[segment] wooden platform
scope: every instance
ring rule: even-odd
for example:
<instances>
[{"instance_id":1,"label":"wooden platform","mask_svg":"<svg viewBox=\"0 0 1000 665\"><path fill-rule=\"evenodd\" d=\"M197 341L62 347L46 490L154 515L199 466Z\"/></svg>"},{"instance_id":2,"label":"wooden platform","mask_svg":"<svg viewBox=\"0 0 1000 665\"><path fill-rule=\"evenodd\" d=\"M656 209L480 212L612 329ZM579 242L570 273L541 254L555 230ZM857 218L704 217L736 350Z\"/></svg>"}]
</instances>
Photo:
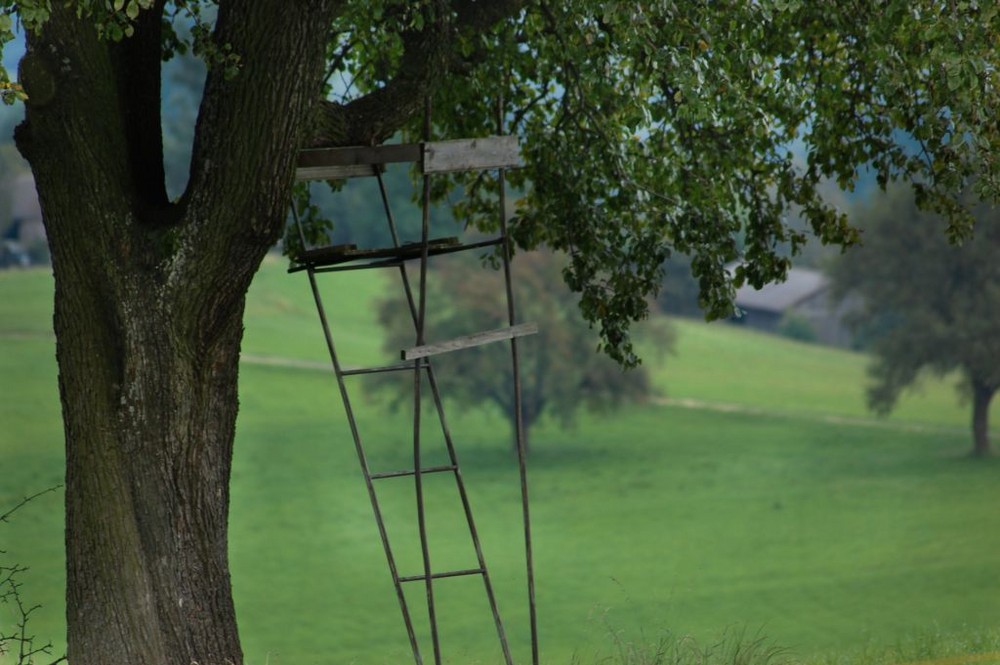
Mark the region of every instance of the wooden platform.
<instances>
[{"instance_id":1,"label":"wooden platform","mask_svg":"<svg viewBox=\"0 0 1000 665\"><path fill-rule=\"evenodd\" d=\"M370 261L369 266L374 267L389 265L395 265L402 261L418 259L422 257L422 244L418 242L404 244L399 247L369 248L358 248L353 244L348 244L320 247L303 251L294 258L296 264L288 272L297 272L307 267L320 268L356 262ZM462 244L456 236L428 240L427 255L432 256L494 246L501 244L501 239L495 238L466 244Z\"/></svg>"},{"instance_id":2,"label":"wooden platform","mask_svg":"<svg viewBox=\"0 0 1000 665\"><path fill-rule=\"evenodd\" d=\"M481 138L405 144L389 144L378 146L360 146L304 150L300 152L296 172L296 180L334 180L375 175L378 170L391 163L417 163L422 174L485 170L499 168L516 168L522 165L519 144L516 136L493 136Z\"/></svg>"},{"instance_id":3,"label":"wooden platform","mask_svg":"<svg viewBox=\"0 0 1000 665\"><path fill-rule=\"evenodd\" d=\"M358 248L353 244L329 246L306 250L299 255L298 260L303 263L314 265L329 265L358 260L384 258L419 258L422 253L422 247L420 243L409 243L400 247L376 248ZM447 237L428 241L428 253L448 247L455 247L460 244L457 237Z\"/></svg>"}]
</instances>

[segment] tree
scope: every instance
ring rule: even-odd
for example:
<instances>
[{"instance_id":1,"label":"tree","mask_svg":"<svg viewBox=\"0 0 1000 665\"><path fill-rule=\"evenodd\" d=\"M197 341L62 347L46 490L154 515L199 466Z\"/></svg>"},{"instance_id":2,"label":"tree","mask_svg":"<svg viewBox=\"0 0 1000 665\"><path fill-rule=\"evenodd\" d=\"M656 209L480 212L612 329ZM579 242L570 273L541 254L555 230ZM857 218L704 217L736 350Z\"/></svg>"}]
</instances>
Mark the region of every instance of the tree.
<instances>
[{"instance_id":1,"label":"tree","mask_svg":"<svg viewBox=\"0 0 1000 665\"><path fill-rule=\"evenodd\" d=\"M948 243L941 232L944 224L939 216L921 212L907 191L895 189L890 197L882 197L860 215L864 225L864 245L847 252L832 268L835 293L841 300L859 295L863 305L852 317L852 324L864 332L875 358L868 372L873 380L868 390L868 405L882 416L891 412L903 390L917 382L924 369L942 376L958 371L972 398L973 456L990 455L988 432L989 405L1000 384L1000 262L1000 228L993 212L984 206L977 208L975 238L957 247Z\"/></svg>"},{"instance_id":2,"label":"tree","mask_svg":"<svg viewBox=\"0 0 1000 665\"><path fill-rule=\"evenodd\" d=\"M56 286L54 323L66 438L67 603L69 657L72 663L240 663L242 659L230 590L226 528L244 297L255 271L284 228L297 151L307 146L370 145L402 132L411 138L429 99L438 136L477 136L496 131L495 106L500 101L505 126L523 140L526 168L512 177L527 193L513 232L522 247L546 244L571 256L565 277L610 356L635 365L628 323L645 316L663 262L673 250L690 255L710 315L728 314L736 285L759 285L784 275L793 253L806 238L785 226L783 211L796 204L823 242L848 243L856 237L845 217L822 202L816 183L830 176L849 186L860 164L872 164L882 180L914 176L925 201L946 209L958 234L968 226L951 198L972 174L983 197L996 199L1000 129L991 112L997 105L996 3L885 0L881 3L809 3L793 0L746 3L653 3L523 0L219 0L217 13L202 11L210 0L0 0L0 43L12 38L13 17L27 30L27 44L16 85L0 78L3 99L28 97L15 141L34 172L50 246ZM191 46L210 65L195 127L188 182L176 200L164 188L160 92L162 62L187 47L170 20L179 15L193 22ZM467 220L484 228L493 222L477 213L491 200L488 181L467 180ZM790 146L798 140L808 152L807 166L799 169ZM724 266L740 257L742 267L729 276Z\"/></svg>"},{"instance_id":3,"label":"tree","mask_svg":"<svg viewBox=\"0 0 1000 665\"><path fill-rule=\"evenodd\" d=\"M518 321L537 323L540 333L524 339L520 363L523 424L527 449L531 426L547 413L570 427L579 408L607 410L648 395L650 389L648 373L641 367L626 372L608 357L596 352L596 336L579 313L577 299L560 283L561 263L551 252L537 251L518 255L512 265ZM429 341L450 339L465 334L498 328L507 324L506 298L501 274L483 267L476 258L466 254L434 263L428 275L426 337ZM502 344L491 344L433 358L437 382L445 399L470 407L490 404L497 407L513 424L515 413L513 380L509 348ZM385 350L392 353L413 344L414 326L406 298L402 295L381 301L378 319L386 331ZM413 380L400 380L400 375L376 374L373 387L390 387L396 394L395 405L412 404ZM673 345L672 331L663 326L657 331L661 347L666 351Z\"/></svg>"}]
</instances>

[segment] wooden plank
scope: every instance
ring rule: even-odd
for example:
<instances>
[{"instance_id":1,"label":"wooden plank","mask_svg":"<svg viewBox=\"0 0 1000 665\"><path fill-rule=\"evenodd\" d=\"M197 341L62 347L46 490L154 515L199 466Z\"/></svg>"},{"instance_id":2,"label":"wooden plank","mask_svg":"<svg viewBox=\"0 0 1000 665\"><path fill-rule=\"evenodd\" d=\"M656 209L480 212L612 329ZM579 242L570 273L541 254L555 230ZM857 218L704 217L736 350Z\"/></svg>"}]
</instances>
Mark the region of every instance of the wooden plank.
<instances>
[{"instance_id":1,"label":"wooden plank","mask_svg":"<svg viewBox=\"0 0 1000 665\"><path fill-rule=\"evenodd\" d=\"M311 149L300 151L297 164L298 168L325 166L380 165L391 163L410 162L416 162L420 160L421 154L421 144L385 144L377 146L355 146L332 148Z\"/></svg>"},{"instance_id":2,"label":"wooden plank","mask_svg":"<svg viewBox=\"0 0 1000 665\"><path fill-rule=\"evenodd\" d=\"M376 146L355 146L304 150L299 153L296 174L298 180L339 179L374 175L375 168L391 163L420 162L425 174L500 168L512 168L521 166L520 152L517 136L494 136L471 139L463 139L415 144L388 144Z\"/></svg>"},{"instance_id":3,"label":"wooden plank","mask_svg":"<svg viewBox=\"0 0 1000 665\"><path fill-rule=\"evenodd\" d=\"M296 169L295 178L300 181L309 180L337 180L358 177L374 176L378 167L374 165L361 164L357 165L335 165L300 167Z\"/></svg>"},{"instance_id":4,"label":"wooden plank","mask_svg":"<svg viewBox=\"0 0 1000 665\"><path fill-rule=\"evenodd\" d=\"M537 323L526 323L510 327L506 327L464 336L443 342L413 347L401 350L401 359L406 360L411 360L500 341L538 333Z\"/></svg>"},{"instance_id":5,"label":"wooden plank","mask_svg":"<svg viewBox=\"0 0 1000 665\"><path fill-rule=\"evenodd\" d=\"M459 171L467 171L517 167L521 166L520 151L517 137L508 135L471 139L464 139L424 143L422 169L425 174Z\"/></svg>"},{"instance_id":6,"label":"wooden plank","mask_svg":"<svg viewBox=\"0 0 1000 665\"><path fill-rule=\"evenodd\" d=\"M375 175L377 168L389 163L416 162L420 160L421 152L421 144L388 144L377 146L355 146L304 150L299 152L296 173L296 180L332 180Z\"/></svg>"},{"instance_id":7,"label":"wooden plank","mask_svg":"<svg viewBox=\"0 0 1000 665\"><path fill-rule=\"evenodd\" d=\"M315 266L332 265L352 261L383 258L410 259L422 257L422 244L418 242L406 243L399 247L375 248L357 248L355 244L347 244L310 249L300 253L296 260ZM429 240L427 244L429 255L433 255L444 250L461 247L458 237L453 236Z\"/></svg>"},{"instance_id":8,"label":"wooden plank","mask_svg":"<svg viewBox=\"0 0 1000 665\"><path fill-rule=\"evenodd\" d=\"M303 251L296 257L297 261L305 263L315 263L338 259L346 253L357 249L356 245L352 243L344 244L308 249Z\"/></svg>"}]
</instances>

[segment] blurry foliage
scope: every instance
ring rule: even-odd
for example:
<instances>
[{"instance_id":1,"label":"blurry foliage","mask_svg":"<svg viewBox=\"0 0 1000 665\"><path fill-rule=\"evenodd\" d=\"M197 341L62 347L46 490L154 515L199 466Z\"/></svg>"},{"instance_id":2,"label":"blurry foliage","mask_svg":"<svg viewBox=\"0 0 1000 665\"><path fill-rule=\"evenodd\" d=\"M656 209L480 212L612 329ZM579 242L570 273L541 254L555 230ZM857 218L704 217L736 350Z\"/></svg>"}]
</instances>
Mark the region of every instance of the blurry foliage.
<instances>
[{"instance_id":1,"label":"blurry foliage","mask_svg":"<svg viewBox=\"0 0 1000 665\"><path fill-rule=\"evenodd\" d=\"M519 340L524 425L526 433L544 414L557 419L565 426L572 425L580 408L596 411L611 410L627 402L644 398L651 390L647 371L641 367L626 371L597 351L597 338L579 313L576 300L559 279L566 263L548 250L517 254L512 266L518 322L536 322L540 332ZM426 341L433 342L506 326L508 321L502 271L485 266L469 252L436 259L428 275L426 315ZM494 405L514 423L514 393L509 344L495 343L432 357L432 362L443 396L465 407ZM385 350L393 352L412 345L415 337L413 321L406 299L402 295L382 301L378 317L386 332ZM397 407L408 405L412 399L413 378L397 374L379 374L372 378L375 389L388 388ZM660 349L670 349L673 344L672 328L658 330ZM416 291L416 274L411 272Z\"/></svg>"},{"instance_id":2,"label":"blurry foliage","mask_svg":"<svg viewBox=\"0 0 1000 665\"><path fill-rule=\"evenodd\" d=\"M812 325L806 317L793 311L789 311L784 314L778 324L777 330L778 334L787 338L804 342L814 342L818 339L816 332Z\"/></svg>"},{"instance_id":3,"label":"blurry foliage","mask_svg":"<svg viewBox=\"0 0 1000 665\"><path fill-rule=\"evenodd\" d=\"M626 365L635 362L628 323L647 316L647 297L662 285L664 260L688 256L706 317L729 317L736 287L780 281L810 234L827 244L849 244L858 239L845 214L821 196L828 181L851 190L864 167L883 186L899 177L913 182L922 204L946 213L950 237L961 238L970 228L969 216L955 195L971 185L993 199L998 194L1000 129L986 110L1000 107L995 35L1000 28L1000 11L994 3L889 2L868 4L812 3L790 0L750 3L603 3L576 0L562 3L529 3L513 22L492 33L471 35L463 42L462 85L442 86L435 95L435 129L440 136L478 136L498 131L494 103L503 98L504 128L521 136L527 170L510 176L526 193L512 230L521 247L543 244L570 255L565 281L580 294L582 311L599 329L605 351ZM472 199L464 210L479 228L491 227L489 182L457 175ZM805 220L801 227L789 222L790 210ZM729 275L724 266L737 260L743 266Z\"/></svg>"},{"instance_id":4,"label":"blurry foliage","mask_svg":"<svg viewBox=\"0 0 1000 665\"><path fill-rule=\"evenodd\" d=\"M661 311L674 315L693 317L703 316L703 311L699 303L699 285L691 274L691 258L683 255L672 255L663 265L663 277L657 297L657 303Z\"/></svg>"},{"instance_id":5,"label":"blurry foliage","mask_svg":"<svg viewBox=\"0 0 1000 665\"><path fill-rule=\"evenodd\" d=\"M971 207L976 219L974 236L958 246L949 243L942 232L947 222L939 216L919 210L910 191L894 187L887 196L879 197L858 215L864 228L864 246L853 248L831 267L835 297L841 300L857 294L864 304L847 321L862 337L875 358L870 370L872 382L868 389L868 403L877 413L888 414L894 407L902 390L918 382L921 372L927 370L941 376L959 371L965 391L971 391L974 403L974 421L983 418L978 427L985 427L989 403L1000 384L1000 231L995 208L982 204ZM988 447L985 431L976 433L976 451L984 455Z\"/></svg>"}]
</instances>

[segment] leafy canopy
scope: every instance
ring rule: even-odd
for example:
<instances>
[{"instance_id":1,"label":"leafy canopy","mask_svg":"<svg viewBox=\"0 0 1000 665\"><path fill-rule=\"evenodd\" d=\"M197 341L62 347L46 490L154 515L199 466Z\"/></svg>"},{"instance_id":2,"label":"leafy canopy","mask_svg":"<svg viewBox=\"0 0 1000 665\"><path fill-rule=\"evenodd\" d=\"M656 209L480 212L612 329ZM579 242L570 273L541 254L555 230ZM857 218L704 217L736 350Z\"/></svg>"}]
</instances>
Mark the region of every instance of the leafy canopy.
<instances>
[{"instance_id":1,"label":"leafy canopy","mask_svg":"<svg viewBox=\"0 0 1000 665\"><path fill-rule=\"evenodd\" d=\"M526 4L515 22L467 43L463 84L444 86L436 100L438 131L445 136L478 135L496 129L489 104L503 98L505 128L522 136L529 168L516 177L526 189L513 232L525 247L545 243L571 255L564 278L580 294L584 314L599 325L606 350L623 363L634 364L627 324L646 315L646 296L658 287L662 262L676 252L688 254L701 290L701 304L711 318L729 315L735 287L781 279L807 237L787 225L786 212L799 211L822 242L846 245L859 239L844 213L824 202L817 187L829 178L850 189L864 170L873 171L881 185L902 177L914 184L921 204L947 214L953 239L965 238L973 226L960 197L970 186L980 198L998 197L1000 128L991 118L998 104L996 33L1000 32L1000 11L994 3L883 2L873 3L820 3L781 1L749 3L575 2ZM489 189L475 179L464 183L474 197ZM487 214L486 195L481 207L470 204L464 212ZM738 259L743 265L730 276L724 265Z\"/></svg>"},{"instance_id":2,"label":"leafy canopy","mask_svg":"<svg viewBox=\"0 0 1000 665\"><path fill-rule=\"evenodd\" d=\"M660 286L662 263L676 251L690 256L702 306L711 318L730 314L736 286L782 279L807 235L786 224L787 210L799 211L821 242L845 245L858 240L845 215L822 199L817 185L830 178L849 189L864 170L871 170L883 186L900 177L913 183L920 204L946 214L952 239L966 238L973 225L960 197L969 189L982 199L996 200L1000 191L997 47L1000 11L995 2L918 0L821 3L792 0L729 2L497 0L491 3L437 0L349 0L339 3L328 50L327 106L331 113L355 104L358 118L374 118L367 108L395 106L396 100L426 95L432 100L435 135L441 139L512 131L523 140L526 168L512 178L524 192L512 230L521 247L547 245L570 255L563 277L580 295L584 316L599 328L606 352L628 366L636 363L628 326L647 315L648 297ZM211 40L208 1L162 2L169 15L188 15L195 23L192 44L211 62L238 76L240 55ZM76 5L108 39L127 39L133 16L154 4L152 0L81 1ZM460 183L471 198L458 209L467 221L485 230L495 224L490 180L459 176L436 183L438 196ZM419 137L419 119L405 103L395 116L363 127L332 124L331 140L385 140L402 126L408 138ZM48 0L2 1L1 39L10 38L13 15L30 31L45 22ZM164 43L165 58L185 43L174 35ZM730 275L724 267L735 260L742 266ZM18 95L8 82L5 97Z\"/></svg>"}]
</instances>

